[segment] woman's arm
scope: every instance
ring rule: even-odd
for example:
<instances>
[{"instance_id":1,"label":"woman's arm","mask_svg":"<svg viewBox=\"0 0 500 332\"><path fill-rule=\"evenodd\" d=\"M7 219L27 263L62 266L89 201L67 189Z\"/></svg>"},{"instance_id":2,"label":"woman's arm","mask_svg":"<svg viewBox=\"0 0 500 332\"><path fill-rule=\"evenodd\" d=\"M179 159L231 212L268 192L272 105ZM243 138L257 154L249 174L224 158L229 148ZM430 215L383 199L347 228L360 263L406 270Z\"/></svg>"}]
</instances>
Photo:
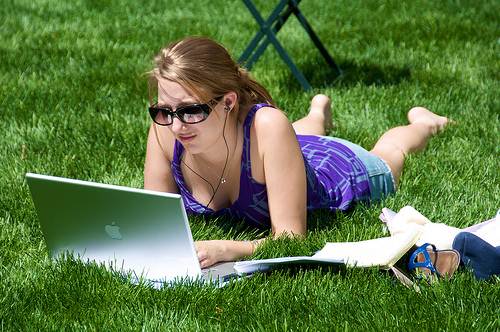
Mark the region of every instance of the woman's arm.
<instances>
[{"instance_id":1,"label":"woman's arm","mask_svg":"<svg viewBox=\"0 0 500 332\"><path fill-rule=\"evenodd\" d=\"M293 128L285 115L279 110L272 108L262 108L255 115L255 130L259 152L262 159L268 199L273 236L278 236L283 234L294 235L306 235L307 201L307 187L304 160Z\"/></svg>"},{"instance_id":2,"label":"woman's arm","mask_svg":"<svg viewBox=\"0 0 500 332\"><path fill-rule=\"evenodd\" d=\"M171 164L172 152L174 141L168 138L168 133L162 133L160 129L156 128L156 124L152 124L149 130L144 171L144 189L173 193L178 193L178 189L171 172Z\"/></svg>"},{"instance_id":3,"label":"woman's arm","mask_svg":"<svg viewBox=\"0 0 500 332\"><path fill-rule=\"evenodd\" d=\"M244 257L250 256L254 253L256 248L263 239L250 241L219 240L197 241L195 243L196 250L201 268L208 267L218 262L227 261L235 261Z\"/></svg>"},{"instance_id":4,"label":"woman's arm","mask_svg":"<svg viewBox=\"0 0 500 332\"><path fill-rule=\"evenodd\" d=\"M144 189L166 192L177 193L178 189L172 175L170 165L173 154L173 150L174 138L170 139L168 132L161 132L161 128L155 128L156 125L152 124L149 131L147 143L147 147L144 172ZM196 241L195 245L201 267L204 268L222 261L233 261L243 257L252 255L259 241L240 241L218 240L210 241Z\"/></svg>"}]
</instances>

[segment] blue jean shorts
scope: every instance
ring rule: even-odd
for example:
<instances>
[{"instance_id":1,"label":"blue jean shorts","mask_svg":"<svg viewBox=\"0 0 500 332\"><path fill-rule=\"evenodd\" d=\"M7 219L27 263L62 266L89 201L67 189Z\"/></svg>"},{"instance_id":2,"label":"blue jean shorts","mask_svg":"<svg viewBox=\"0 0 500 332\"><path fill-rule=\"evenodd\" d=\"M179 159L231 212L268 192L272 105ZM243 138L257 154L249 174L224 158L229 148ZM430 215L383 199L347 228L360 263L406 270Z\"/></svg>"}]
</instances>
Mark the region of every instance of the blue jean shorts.
<instances>
[{"instance_id":1,"label":"blue jean shorts","mask_svg":"<svg viewBox=\"0 0 500 332\"><path fill-rule=\"evenodd\" d=\"M362 161L366 168L368 173L370 193L370 197L372 201L377 201L395 192L395 183L393 175L387 163L379 157L371 153L360 146L346 140L338 138L334 138L334 140L346 146L353 151L358 158Z\"/></svg>"}]
</instances>

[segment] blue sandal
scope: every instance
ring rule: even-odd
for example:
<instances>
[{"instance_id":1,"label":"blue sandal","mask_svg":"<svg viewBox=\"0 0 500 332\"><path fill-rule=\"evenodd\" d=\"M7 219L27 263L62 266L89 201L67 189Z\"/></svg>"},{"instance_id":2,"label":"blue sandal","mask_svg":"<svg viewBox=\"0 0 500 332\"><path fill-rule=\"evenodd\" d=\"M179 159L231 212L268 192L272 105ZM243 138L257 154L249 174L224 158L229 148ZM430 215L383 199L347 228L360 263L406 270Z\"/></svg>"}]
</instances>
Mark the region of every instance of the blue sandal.
<instances>
[{"instance_id":1,"label":"blue sandal","mask_svg":"<svg viewBox=\"0 0 500 332\"><path fill-rule=\"evenodd\" d=\"M451 278L458 267L460 262L460 256L458 251L452 249L450 250L437 250L434 244L425 243L413 252L408 263L408 269L411 271L415 271L419 277L429 277L433 276Z\"/></svg>"}]
</instances>

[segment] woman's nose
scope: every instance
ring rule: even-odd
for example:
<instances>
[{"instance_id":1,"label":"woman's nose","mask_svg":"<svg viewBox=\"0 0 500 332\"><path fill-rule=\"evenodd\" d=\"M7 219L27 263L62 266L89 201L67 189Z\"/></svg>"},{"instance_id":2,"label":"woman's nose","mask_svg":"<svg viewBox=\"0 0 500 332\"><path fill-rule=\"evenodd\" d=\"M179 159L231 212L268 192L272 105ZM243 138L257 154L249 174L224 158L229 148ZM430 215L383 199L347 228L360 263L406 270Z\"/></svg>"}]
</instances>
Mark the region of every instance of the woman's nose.
<instances>
[{"instance_id":1,"label":"woman's nose","mask_svg":"<svg viewBox=\"0 0 500 332\"><path fill-rule=\"evenodd\" d=\"M173 117L172 123L171 126L171 130L175 133L176 133L180 132L185 125L176 117Z\"/></svg>"}]
</instances>

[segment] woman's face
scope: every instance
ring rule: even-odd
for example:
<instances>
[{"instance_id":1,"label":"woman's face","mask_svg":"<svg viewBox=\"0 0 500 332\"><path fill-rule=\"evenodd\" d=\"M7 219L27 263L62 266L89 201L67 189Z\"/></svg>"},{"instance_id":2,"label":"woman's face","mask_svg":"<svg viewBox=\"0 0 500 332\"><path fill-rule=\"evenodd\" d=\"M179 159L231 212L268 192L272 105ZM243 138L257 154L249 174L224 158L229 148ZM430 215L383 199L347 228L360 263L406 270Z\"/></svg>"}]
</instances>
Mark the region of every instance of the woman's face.
<instances>
[{"instance_id":1,"label":"woman's face","mask_svg":"<svg viewBox=\"0 0 500 332\"><path fill-rule=\"evenodd\" d=\"M202 122L191 124L182 123L177 117L173 117L173 123L167 127L178 141L182 144L187 151L192 154L209 153L211 149L219 149L218 145L222 139L222 134L226 113L223 109L225 100L221 99L217 104L212 104L212 110L207 118ZM166 80L160 80L158 83L158 104L161 106L168 106L175 112L177 107L208 101L201 101L192 95L178 83Z\"/></svg>"}]
</instances>

